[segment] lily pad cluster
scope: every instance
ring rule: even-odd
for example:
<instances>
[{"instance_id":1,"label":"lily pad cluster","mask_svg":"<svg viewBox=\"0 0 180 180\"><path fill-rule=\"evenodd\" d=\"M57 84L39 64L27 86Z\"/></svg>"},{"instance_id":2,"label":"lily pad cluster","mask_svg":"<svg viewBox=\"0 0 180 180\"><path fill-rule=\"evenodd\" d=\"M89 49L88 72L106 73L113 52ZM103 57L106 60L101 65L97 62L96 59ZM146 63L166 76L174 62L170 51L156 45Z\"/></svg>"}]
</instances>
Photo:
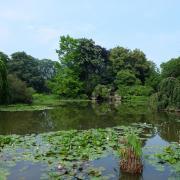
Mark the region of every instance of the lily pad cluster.
<instances>
[{"instance_id":1,"label":"lily pad cluster","mask_svg":"<svg viewBox=\"0 0 180 180\"><path fill-rule=\"evenodd\" d=\"M120 157L120 149L123 145L119 141L120 137L125 136L130 132L135 133L141 139L142 143L153 134L153 126L149 124L133 124L130 126L122 126L111 128L101 129L79 130L62 131L46 133L42 134L34 134L22 136L23 135L16 135L0 136L0 171L1 177L8 177L11 171L11 168L15 167L18 163L25 162L30 162L35 164L42 163L42 179L91 179L95 178L104 179L110 179L114 175L110 174L108 176L104 173L105 169L102 167L95 167L92 162L100 158L105 157L112 154L118 158Z\"/></svg>"},{"instance_id":2,"label":"lily pad cluster","mask_svg":"<svg viewBox=\"0 0 180 180\"><path fill-rule=\"evenodd\" d=\"M76 130L66 131L62 131L40 134L33 134L24 136L16 135L4 136L0 136L0 155L1 167L3 167L4 171L1 170L1 174L3 171L6 175L9 174L5 170L9 169L13 166L15 166L17 162L26 161L30 161L36 163L42 163L46 166L44 170L45 174L42 176L47 177L65 177L63 178L72 177L82 177L103 176L103 168L95 169L88 163L99 158L104 157L111 154L119 155L119 148L121 145L118 140L120 136L124 136L128 132L132 131L139 135L142 131L143 128L120 126L120 127L101 129L93 129L81 131Z\"/></svg>"},{"instance_id":3,"label":"lily pad cluster","mask_svg":"<svg viewBox=\"0 0 180 180\"><path fill-rule=\"evenodd\" d=\"M176 171L176 172L180 172L180 144L177 143L173 143L168 146L164 148L162 153L156 154L156 155L159 159L159 163L164 164L164 163L168 163L168 164L173 166Z\"/></svg>"}]
</instances>

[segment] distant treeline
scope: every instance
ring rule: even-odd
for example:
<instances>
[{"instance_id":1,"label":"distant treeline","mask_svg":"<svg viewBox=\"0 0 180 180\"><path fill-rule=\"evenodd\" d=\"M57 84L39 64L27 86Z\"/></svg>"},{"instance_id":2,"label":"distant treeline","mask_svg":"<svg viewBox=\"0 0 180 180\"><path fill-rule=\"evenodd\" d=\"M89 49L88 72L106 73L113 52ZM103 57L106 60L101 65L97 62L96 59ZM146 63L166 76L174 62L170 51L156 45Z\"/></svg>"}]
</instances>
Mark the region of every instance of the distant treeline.
<instances>
[{"instance_id":1,"label":"distant treeline","mask_svg":"<svg viewBox=\"0 0 180 180\"><path fill-rule=\"evenodd\" d=\"M180 58L172 59L165 63L161 64L161 72L152 61L148 60L145 54L139 49L132 50L119 46L108 50L98 45L91 39L82 38L80 39L76 39L69 36L61 36L59 43L59 49L56 51L59 57L59 62L48 60L40 60L29 55L24 52L16 52L9 57L1 52L0 55L0 98L1 103L15 103L21 101L19 95L24 94L23 93L30 97L33 92L36 91L42 93L53 93L65 98L95 98L101 100L107 100L111 96L116 94L121 96L124 100L131 96L151 96L153 93L153 103L158 102L157 105L159 109L166 109L172 107L179 108L180 96L179 82L180 80ZM19 93L20 89L24 89L24 92ZM19 88L21 86L24 88ZM24 102L29 102L25 100Z\"/></svg>"},{"instance_id":2,"label":"distant treeline","mask_svg":"<svg viewBox=\"0 0 180 180\"><path fill-rule=\"evenodd\" d=\"M32 94L36 91L40 93L46 93L50 92L50 90L47 85L47 80L50 80L55 75L56 71L56 64L57 62L46 59L40 60L29 55L28 55L24 52L19 52L13 53L10 58L5 54L2 52L0 52L0 102L1 104L20 103L31 103L32 101Z\"/></svg>"}]
</instances>

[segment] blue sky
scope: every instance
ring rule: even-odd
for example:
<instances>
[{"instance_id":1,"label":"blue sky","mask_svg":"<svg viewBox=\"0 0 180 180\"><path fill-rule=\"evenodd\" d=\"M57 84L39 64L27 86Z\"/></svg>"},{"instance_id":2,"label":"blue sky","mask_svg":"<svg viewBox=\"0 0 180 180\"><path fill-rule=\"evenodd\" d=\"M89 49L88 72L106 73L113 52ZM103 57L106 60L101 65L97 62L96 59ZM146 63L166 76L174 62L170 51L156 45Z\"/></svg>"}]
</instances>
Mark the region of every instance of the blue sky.
<instances>
[{"instance_id":1,"label":"blue sky","mask_svg":"<svg viewBox=\"0 0 180 180\"><path fill-rule=\"evenodd\" d=\"M169 59L180 55L180 0L0 0L0 50L10 55L12 53L18 51L24 51L33 56L41 59L44 58L50 58L54 60L58 59L57 55L54 50L58 48L59 36L68 34L74 37L83 37L92 38L96 43L108 48L112 48L118 45L126 47L131 49L138 48L145 52L148 58L158 64Z\"/></svg>"}]
</instances>

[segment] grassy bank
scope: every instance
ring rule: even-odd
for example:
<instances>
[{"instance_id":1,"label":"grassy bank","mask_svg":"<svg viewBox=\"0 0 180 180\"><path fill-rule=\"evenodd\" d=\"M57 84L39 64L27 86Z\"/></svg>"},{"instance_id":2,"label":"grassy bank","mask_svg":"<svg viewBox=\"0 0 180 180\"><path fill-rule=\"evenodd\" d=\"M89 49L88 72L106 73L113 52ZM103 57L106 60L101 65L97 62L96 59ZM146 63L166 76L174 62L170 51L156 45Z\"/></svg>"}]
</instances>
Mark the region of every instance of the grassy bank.
<instances>
[{"instance_id":1,"label":"grassy bank","mask_svg":"<svg viewBox=\"0 0 180 180\"><path fill-rule=\"evenodd\" d=\"M37 93L33 95L33 100L32 104L20 104L2 105L0 107L0 111L29 111L40 110L51 109L56 106L62 105L65 102L74 102L78 101L79 102L89 101L91 100L83 99L60 99L57 95L51 94L37 94Z\"/></svg>"},{"instance_id":2,"label":"grassy bank","mask_svg":"<svg viewBox=\"0 0 180 180\"><path fill-rule=\"evenodd\" d=\"M29 111L40 110L51 109L56 106L62 105L63 103L70 102L85 102L92 101L89 99L63 99L56 95L52 94L41 94L35 93L33 96L33 100L32 104L19 104L5 105L1 105L0 107L0 111ZM125 103L130 103L135 105L144 103L143 104L148 102L149 97L143 96L129 96L123 99L124 104Z\"/></svg>"}]
</instances>

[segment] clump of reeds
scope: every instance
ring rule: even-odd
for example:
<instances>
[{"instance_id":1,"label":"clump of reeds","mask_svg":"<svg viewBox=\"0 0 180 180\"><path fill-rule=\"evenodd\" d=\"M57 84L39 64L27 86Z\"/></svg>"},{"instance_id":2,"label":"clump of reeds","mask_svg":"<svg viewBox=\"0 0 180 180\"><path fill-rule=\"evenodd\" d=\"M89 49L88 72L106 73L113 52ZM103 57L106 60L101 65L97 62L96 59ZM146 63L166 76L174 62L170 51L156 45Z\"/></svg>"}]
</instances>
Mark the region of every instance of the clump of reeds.
<instances>
[{"instance_id":1,"label":"clump of reeds","mask_svg":"<svg viewBox=\"0 0 180 180\"><path fill-rule=\"evenodd\" d=\"M141 143L137 136L133 133L131 133L127 135L127 136L120 140L120 142L122 145L120 149L121 158L120 165L120 169L124 172L132 173L136 173L137 174L142 173L143 167L141 156L142 156L142 150Z\"/></svg>"}]
</instances>

